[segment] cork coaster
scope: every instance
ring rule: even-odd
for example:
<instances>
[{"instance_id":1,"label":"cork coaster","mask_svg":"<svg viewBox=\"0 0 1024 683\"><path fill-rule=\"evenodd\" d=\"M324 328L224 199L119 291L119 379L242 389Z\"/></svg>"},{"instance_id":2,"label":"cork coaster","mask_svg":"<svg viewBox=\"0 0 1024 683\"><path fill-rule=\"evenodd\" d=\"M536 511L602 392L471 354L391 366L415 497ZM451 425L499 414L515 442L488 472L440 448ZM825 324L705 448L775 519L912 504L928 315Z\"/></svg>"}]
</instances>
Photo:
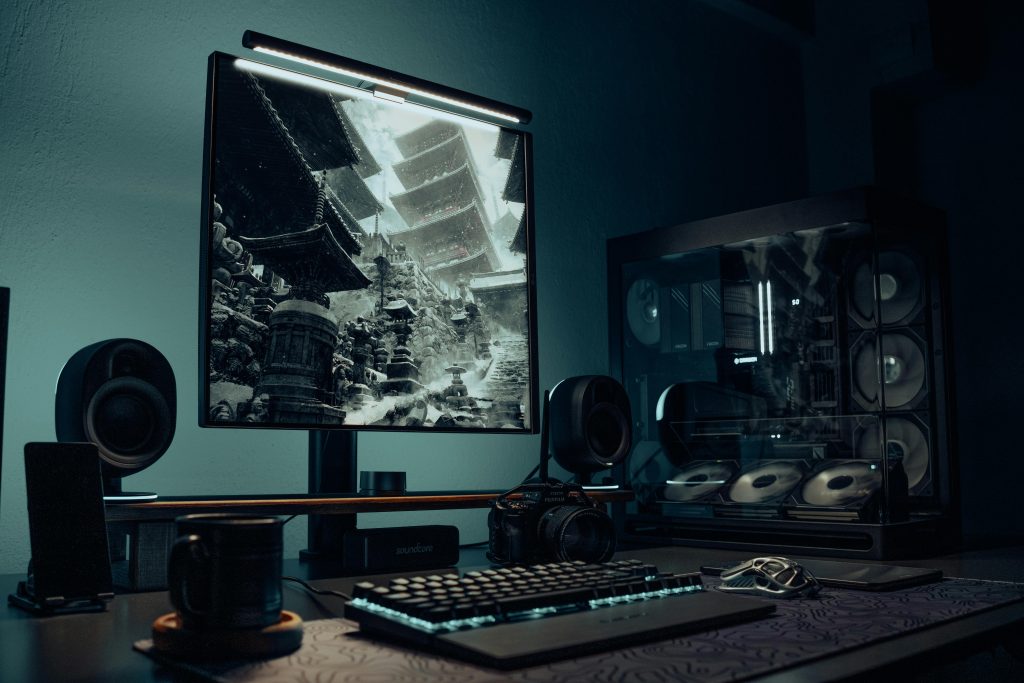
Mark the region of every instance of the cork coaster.
<instances>
[{"instance_id":1,"label":"cork coaster","mask_svg":"<svg viewBox=\"0 0 1024 683\"><path fill-rule=\"evenodd\" d=\"M303 621L297 614L284 609L278 622L261 629L210 630L196 631L185 629L177 613L168 613L157 618L152 625L152 635L155 649L165 655L186 659L220 660L233 659L264 659L278 657L291 653L301 647L303 632Z\"/></svg>"}]
</instances>

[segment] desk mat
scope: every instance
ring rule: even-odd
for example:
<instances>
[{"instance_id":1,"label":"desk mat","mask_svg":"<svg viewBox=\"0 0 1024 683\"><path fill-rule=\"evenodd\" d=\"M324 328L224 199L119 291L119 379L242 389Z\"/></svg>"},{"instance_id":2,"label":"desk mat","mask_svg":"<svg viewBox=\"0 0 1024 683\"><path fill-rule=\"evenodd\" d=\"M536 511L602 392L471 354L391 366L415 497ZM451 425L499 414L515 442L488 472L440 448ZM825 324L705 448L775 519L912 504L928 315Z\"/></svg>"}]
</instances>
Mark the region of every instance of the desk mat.
<instances>
[{"instance_id":1,"label":"desk mat","mask_svg":"<svg viewBox=\"0 0 1024 683\"><path fill-rule=\"evenodd\" d=\"M306 622L302 648L288 657L265 661L200 664L170 661L153 651L151 640L136 641L134 648L171 668L188 671L214 681L232 683L303 682L307 681L364 683L390 681L414 682L481 683L492 681L600 682L639 681L651 682L672 681L714 683L739 680L771 672L1024 599L1024 585L964 579L948 579L940 582L891 592L877 593L831 588L810 600L772 601L777 607L775 615L758 621L594 655L511 671L498 671L358 637L354 623L338 618ZM706 577L705 583L710 590L718 582Z\"/></svg>"}]
</instances>

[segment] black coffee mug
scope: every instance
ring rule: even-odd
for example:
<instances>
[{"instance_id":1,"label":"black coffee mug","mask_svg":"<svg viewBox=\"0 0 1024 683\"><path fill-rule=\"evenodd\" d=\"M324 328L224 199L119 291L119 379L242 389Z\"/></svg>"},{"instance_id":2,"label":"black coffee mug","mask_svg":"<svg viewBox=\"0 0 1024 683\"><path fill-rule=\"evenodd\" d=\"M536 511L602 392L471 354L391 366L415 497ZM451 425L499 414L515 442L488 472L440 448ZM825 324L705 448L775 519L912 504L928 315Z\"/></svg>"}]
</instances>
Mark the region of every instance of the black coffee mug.
<instances>
[{"instance_id":1,"label":"black coffee mug","mask_svg":"<svg viewBox=\"0 0 1024 683\"><path fill-rule=\"evenodd\" d=\"M194 630L257 629L277 623L280 619L282 604L282 523L279 518L245 514L216 513L187 515L176 519L178 537L172 546L168 569L170 598L180 617L184 628Z\"/></svg>"}]
</instances>

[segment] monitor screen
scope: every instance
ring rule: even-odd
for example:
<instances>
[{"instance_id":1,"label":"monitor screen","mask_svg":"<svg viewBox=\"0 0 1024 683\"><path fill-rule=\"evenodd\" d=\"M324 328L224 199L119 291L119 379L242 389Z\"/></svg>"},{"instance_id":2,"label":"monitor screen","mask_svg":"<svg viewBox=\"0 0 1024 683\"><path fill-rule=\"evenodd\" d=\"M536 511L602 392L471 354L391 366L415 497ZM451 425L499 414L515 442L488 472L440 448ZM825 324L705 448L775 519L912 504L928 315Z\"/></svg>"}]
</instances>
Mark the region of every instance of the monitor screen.
<instances>
[{"instance_id":1,"label":"monitor screen","mask_svg":"<svg viewBox=\"0 0 1024 683\"><path fill-rule=\"evenodd\" d=\"M420 105L379 97L366 90L215 52L210 58L205 156L200 319L202 426L535 432L537 371L529 134Z\"/></svg>"}]
</instances>

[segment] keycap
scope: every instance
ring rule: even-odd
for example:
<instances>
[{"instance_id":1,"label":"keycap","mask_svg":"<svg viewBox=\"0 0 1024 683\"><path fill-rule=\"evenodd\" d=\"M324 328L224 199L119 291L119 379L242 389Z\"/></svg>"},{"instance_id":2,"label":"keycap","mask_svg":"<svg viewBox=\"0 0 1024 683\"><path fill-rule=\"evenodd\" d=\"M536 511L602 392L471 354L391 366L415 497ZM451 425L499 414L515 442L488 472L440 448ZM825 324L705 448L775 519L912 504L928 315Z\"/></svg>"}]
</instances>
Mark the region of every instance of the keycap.
<instances>
[{"instance_id":1,"label":"keycap","mask_svg":"<svg viewBox=\"0 0 1024 683\"><path fill-rule=\"evenodd\" d=\"M361 581L363 582L356 583L353 588L353 598L365 598L376 585L374 583L367 581Z\"/></svg>"},{"instance_id":2,"label":"keycap","mask_svg":"<svg viewBox=\"0 0 1024 683\"><path fill-rule=\"evenodd\" d=\"M570 590L560 591L538 595L534 594L498 598L497 603L501 611L506 614L544 607L564 605L582 601L588 601L594 597L593 588L580 588Z\"/></svg>"}]
</instances>

